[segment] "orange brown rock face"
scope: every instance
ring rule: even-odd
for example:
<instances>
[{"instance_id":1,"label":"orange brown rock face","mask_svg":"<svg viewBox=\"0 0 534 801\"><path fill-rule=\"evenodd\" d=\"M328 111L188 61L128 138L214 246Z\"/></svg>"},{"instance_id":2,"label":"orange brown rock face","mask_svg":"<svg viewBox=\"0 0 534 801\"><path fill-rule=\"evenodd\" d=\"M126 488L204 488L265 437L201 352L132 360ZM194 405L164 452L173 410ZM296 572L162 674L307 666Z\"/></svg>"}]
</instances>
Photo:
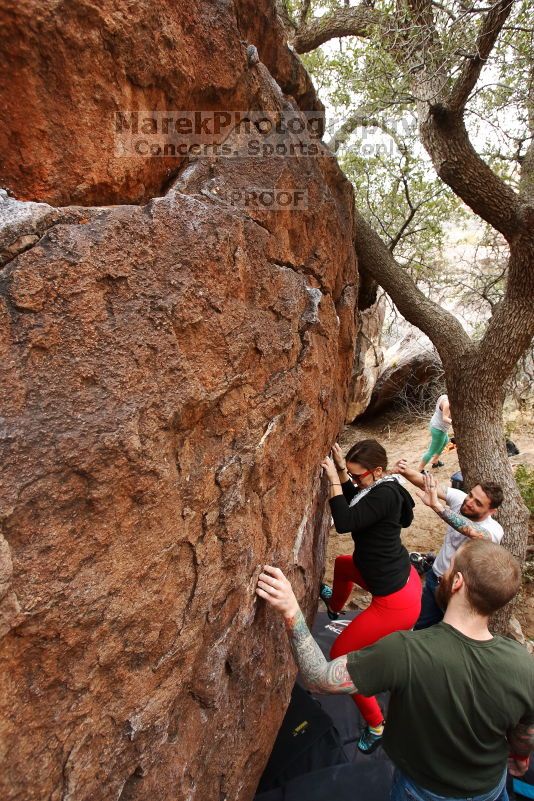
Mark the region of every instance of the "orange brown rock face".
<instances>
[{"instance_id":1,"label":"orange brown rock face","mask_svg":"<svg viewBox=\"0 0 534 801\"><path fill-rule=\"evenodd\" d=\"M64 206L69 204L140 203L161 194L181 163L174 158L143 159L118 156L115 151L115 113L124 110L188 111L245 110L262 107L261 83L247 65L247 41L255 44L266 67L274 69L284 92L293 95L305 110L319 107L306 72L284 42L272 2L251 3L245 0L233 4L208 0L159 0L112 0L97 3L86 0L0 0L0 50L3 59L0 74L0 106L3 120L0 130L0 185L12 191L20 200L36 200Z\"/></svg>"},{"instance_id":2,"label":"orange brown rock face","mask_svg":"<svg viewBox=\"0 0 534 801\"><path fill-rule=\"evenodd\" d=\"M309 616L314 612L329 519L319 465L343 423L353 354L356 271L353 248L352 192L331 156L202 160L173 167L176 177L165 194L142 205L90 206L129 193L125 172L108 161L106 180L98 155L88 147L82 162L71 159L56 143L71 136L59 122L54 134L42 131L42 151L31 151L10 185L17 197L70 204L67 208L35 207L1 197L0 266L0 429L2 490L0 502L0 734L2 757L0 796L7 801L173 801L250 800L288 702L295 671L281 622L254 597L255 578L265 561L286 569ZM229 101L221 87L239 88L239 103L253 106L262 98L281 110L298 105L278 90L265 62L246 67L232 4L218 3L197 19L191 2L174 22L180 4L146 3L128 5L134 23L122 4L54 4L57 59L47 61L48 86L77 85L82 99L87 93L87 53L73 61L69 41L93 41L96 17L115 27L117 47L124 60L142 37L146 49L137 52L138 83L159 84L147 60L148 40L170 87L182 85L165 50L165 35L188 44L187 53L211 52L202 34L210 24L219 67L208 80L196 55L189 68L191 92L221 105ZM306 205L298 210L250 207L227 199L251 189L305 191ZM258 17L266 31L271 69L290 58L268 2L258 3ZM49 37L51 4L1 3L9 19L34 11L30 36ZM123 79L93 56L93 86L126 93ZM161 188L160 164L146 159L134 180ZM36 111L52 125L37 65L33 64ZM80 175L89 164L87 194L76 195ZM19 29L11 50L24 57L26 42ZM295 95L310 83L296 70ZM62 40L71 76L59 68ZM78 106L90 122L90 100Z\"/></svg>"}]
</instances>

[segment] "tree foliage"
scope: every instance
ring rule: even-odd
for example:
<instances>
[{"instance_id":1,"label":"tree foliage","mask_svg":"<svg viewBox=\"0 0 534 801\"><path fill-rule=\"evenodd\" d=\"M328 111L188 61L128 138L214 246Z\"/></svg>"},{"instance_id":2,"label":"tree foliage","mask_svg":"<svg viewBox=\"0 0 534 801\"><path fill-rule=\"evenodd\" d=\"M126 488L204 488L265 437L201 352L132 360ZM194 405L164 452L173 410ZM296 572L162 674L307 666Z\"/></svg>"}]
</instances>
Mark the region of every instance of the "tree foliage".
<instances>
[{"instance_id":1,"label":"tree foliage","mask_svg":"<svg viewBox=\"0 0 534 801\"><path fill-rule=\"evenodd\" d=\"M398 52L405 48L413 22L409 16L399 17L397 4L377 1L367 7L377 20L371 33L364 38L353 36L334 39L302 56L326 105L331 129L331 142L344 170L354 184L362 213L418 284L421 280L440 297L443 289L458 295L458 300L476 319L477 328L503 295L503 239L498 247L486 225L474 226L463 203L435 174L418 137L414 95L409 71L399 68ZM525 0L516 4L486 62L483 77L470 99L465 117L470 137L478 142L480 155L499 177L518 190L521 165L531 138L528 115L531 86L533 28L529 16L529 2ZM462 58L472 59L476 52L477 19L489 8L487 3L446 2L433 4L435 28L440 41L441 70L446 72L448 89L460 73ZM295 30L305 28L314 20L356 5L339 0L317 1L288 0L286 6ZM447 275L447 257L443 247L450 243L451 231L466 228L472 241L472 258L469 264L463 258L464 277Z\"/></svg>"}]
</instances>

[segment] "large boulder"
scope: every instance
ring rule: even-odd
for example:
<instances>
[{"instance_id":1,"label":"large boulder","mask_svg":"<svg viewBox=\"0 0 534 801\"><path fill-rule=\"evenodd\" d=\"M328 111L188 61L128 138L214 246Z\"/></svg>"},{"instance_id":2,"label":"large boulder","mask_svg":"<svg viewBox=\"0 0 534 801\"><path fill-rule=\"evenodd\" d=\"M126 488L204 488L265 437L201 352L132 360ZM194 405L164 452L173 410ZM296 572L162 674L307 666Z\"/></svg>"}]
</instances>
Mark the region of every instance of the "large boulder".
<instances>
[{"instance_id":1,"label":"large boulder","mask_svg":"<svg viewBox=\"0 0 534 801\"><path fill-rule=\"evenodd\" d=\"M8 187L31 205L0 196L0 354L2 361L0 428L2 491L0 498L0 732L2 759L0 795L6 801L244 801L251 798L287 705L295 671L281 621L253 595L257 574L265 562L281 565L290 576L308 617L315 609L329 519L319 464L344 420L353 355L357 277L353 246L352 190L331 156L201 160L172 166L173 184L164 192L162 159L139 160L127 168L114 161L97 116L116 104L196 103L208 107L256 107L261 100L272 110L299 114L297 103L309 90L309 80L282 40L271 1L237 2L13 2L1 1L15 77L1 86L3 109L13 109L16 95L35 112L26 138L18 116L2 146ZM306 190L306 206L293 210L243 206L241 199L249 188ZM266 64L247 53L255 26L265 34ZM141 205L93 206L89 203L143 198L154 189L161 195ZM15 142L23 157L15 159L9 146ZM73 136L72 115L77 117L80 136Z\"/></svg>"},{"instance_id":2,"label":"large boulder","mask_svg":"<svg viewBox=\"0 0 534 801\"><path fill-rule=\"evenodd\" d=\"M364 416L371 416L381 413L394 404L403 406L407 410L413 407L419 409L433 403L442 390L443 369L438 354L428 339L419 332L411 332L385 351L382 368L374 385L368 405Z\"/></svg>"},{"instance_id":3,"label":"large boulder","mask_svg":"<svg viewBox=\"0 0 534 801\"><path fill-rule=\"evenodd\" d=\"M140 203L162 193L186 158L164 157L148 159L123 154L117 147L116 112L195 112L239 111L265 108L263 93L266 85L248 65L247 44L256 45L262 62L271 70L281 87L307 111L321 108L314 94L308 74L284 41L282 29L276 22L275 2L243 0L193 0L172 2L168 0L107 0L97 3L86 0L1 0L0 50L3 54L0 87L4 125L0 126L0 185L12 190L19 199L45 201L54 205L120 203Z\"/></svg>"}]
</instances>

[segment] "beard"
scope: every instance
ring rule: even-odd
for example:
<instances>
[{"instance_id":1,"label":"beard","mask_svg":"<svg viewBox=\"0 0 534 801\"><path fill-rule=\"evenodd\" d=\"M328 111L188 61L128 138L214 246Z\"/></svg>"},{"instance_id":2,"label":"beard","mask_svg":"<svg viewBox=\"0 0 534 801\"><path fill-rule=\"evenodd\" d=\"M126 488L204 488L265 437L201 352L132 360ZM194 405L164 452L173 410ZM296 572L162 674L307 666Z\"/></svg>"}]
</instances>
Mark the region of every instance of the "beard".
<instances>
[{"instance_id":1,"label":"beard","mask_svg":"<svg viewBox=\"0 0 534 801\"><path fill-rule=\"evenodd\" d=\"M441 578L435 593L435 598L438 605L444 613L446 610L452 594L452 588L454 577L453 572L449 569Z\"/></svg>"},{"instance_id":2,"label":"beard","mask_svg":"<svg viewBox=\"0 0 534 801\"><path fill-rule=\"evenodd\" d=\"M478 513L469 512L465 507L465 500L460 508L460 514L467 518L476 522L482 519L483 515Z\"/></svg>"}]
</instances>

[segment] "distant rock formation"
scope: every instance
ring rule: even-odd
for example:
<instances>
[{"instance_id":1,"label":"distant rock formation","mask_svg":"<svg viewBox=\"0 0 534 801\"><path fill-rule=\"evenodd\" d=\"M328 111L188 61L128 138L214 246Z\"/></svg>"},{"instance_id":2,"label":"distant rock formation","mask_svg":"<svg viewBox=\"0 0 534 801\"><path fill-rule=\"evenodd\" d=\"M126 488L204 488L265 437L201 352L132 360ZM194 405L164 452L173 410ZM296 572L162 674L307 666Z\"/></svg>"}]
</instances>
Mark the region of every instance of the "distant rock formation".
<instances>
[{"instance_id":1,"label":"distant rock formation","mask_svg":"<svg viewBox=\"0 0 534 801\"><path fill-rule=\"evenodd\" d=\"M259 568L268 561L286 569L309 616L315 608L329 518L319 464L344 421L354 352L357 277L353 245L353 191L329 153L319 145L320 157L173 159L116 157L111 119L120 109L268 110L294 114L320 108L303 67L285 44L271 0L162 2L154 0L0 2L5 70L0 74L0 98L9 127L0 131L1 184L17 198L0 195L0 432L2 487L0 498L0 736L2 743L1 799L13 801L246 801L251 798L287 705L295 671L281 621L254 598ZM249 190L305 192L302 208L275 210L242 202ZM306 135L287 135L297 145Z\"/></svg>"},{"instance_id":2,"label":"distant rock formation","mask_svg":"<svg viewBox=\"0 0 534 801\"><path fill-rule=\"evenodd\" d=\"M375 385L383 367L384 361L384 351L381 345L382 333L385 311L385 298L383 294L370 307L358 312L358 332L356 341L355 356L349 392L349 403L347 408L346 421L350 423L363 414L369 405Z\"/></svg>"},{"instance_id":3,"label":"distant rock formation","mask_svg":"<svg viewBox=\"0 0 534 801\"><path fill-rule=\"evenodd\" d=\"M430 392L432 398L440 394L438 390L432 394L431 386L436 384L444 373L439 356L427 338L418 332L410 333L385 352L383 366L374 386L369 403L365 412L365 417L380 414L394 403L402 403L407 408L421 404Z\"/></svg>"}]
</instances>

